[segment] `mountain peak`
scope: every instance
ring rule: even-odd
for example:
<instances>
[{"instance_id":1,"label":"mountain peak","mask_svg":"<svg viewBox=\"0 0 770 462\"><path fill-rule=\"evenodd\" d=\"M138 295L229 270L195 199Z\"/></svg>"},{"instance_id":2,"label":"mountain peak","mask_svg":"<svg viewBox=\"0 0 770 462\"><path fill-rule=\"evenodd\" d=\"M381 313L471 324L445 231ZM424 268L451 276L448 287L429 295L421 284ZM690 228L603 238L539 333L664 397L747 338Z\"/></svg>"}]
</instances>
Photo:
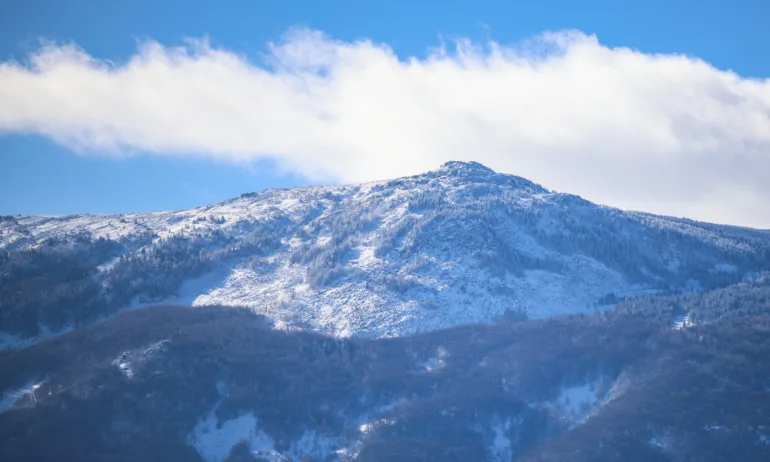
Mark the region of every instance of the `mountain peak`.
<instances>
[{"instance_id":1,"label":"mountain peak","mask_svg":"<svg viewBox=\"0 0 770 462\"><path fill-rule=\"evenodd\" d=\"M527 189L535 193L543 193L548 191L542 186L522 177L508 174L500 174L478 162L472 161L448 161L441 165L439 169L433 172L439 175L448 175L463 181L480 181L485 183L506 184L522 189Z\"/></svg>"},{"instance_id":2,"label":"mountain peak","mask_svg":"<svg viewBox=\"0 0 770 462\"><path fill-rule=\"evenodd\" d=\"M449 171L455 173L477 173L494 174L495 171L475 161L448 161L441 165L439 171Z\"/></svg>"}]
</instances>

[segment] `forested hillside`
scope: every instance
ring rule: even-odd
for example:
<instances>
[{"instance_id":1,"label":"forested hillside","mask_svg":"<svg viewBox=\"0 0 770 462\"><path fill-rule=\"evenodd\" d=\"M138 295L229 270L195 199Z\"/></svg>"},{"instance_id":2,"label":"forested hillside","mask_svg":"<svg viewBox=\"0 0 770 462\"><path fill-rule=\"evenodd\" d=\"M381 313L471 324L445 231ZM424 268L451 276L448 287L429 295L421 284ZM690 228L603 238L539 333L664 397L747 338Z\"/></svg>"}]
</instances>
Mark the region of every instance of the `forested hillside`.
<instances>
[{"instance_id":1,"label":"forested hillside","mask_svg":"<svg viewBox=\"0 0 770 462\"><path fill-rule=\"evenodd\" d=\"M256 460L471 461L701 461L724 460L761 461L770 459L770 321L765 274L749 281L708 293L629 300L600 315L577 315L540 320L464 326L394 339L336 339L308 332L275 330L265 318L245 309L226 307L155 307L127 312L105 322L20 350L0 353L0 388L6 398L0 420L0 460L129 460L252 461ZM675 322L685 313L695 320L684 326Z\"/></svg>"}]
</instances>

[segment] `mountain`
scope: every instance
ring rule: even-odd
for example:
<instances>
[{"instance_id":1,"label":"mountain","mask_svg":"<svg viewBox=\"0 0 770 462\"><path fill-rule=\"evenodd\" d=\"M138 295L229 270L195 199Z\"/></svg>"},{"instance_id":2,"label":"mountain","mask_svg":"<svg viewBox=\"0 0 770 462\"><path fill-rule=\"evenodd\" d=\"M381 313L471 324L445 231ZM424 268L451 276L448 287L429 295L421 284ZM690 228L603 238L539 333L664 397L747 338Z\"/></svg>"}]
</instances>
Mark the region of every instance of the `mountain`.
<instances>
[{"instance_id":1,"label":"mountain","mask_svg":"<svg viewBox=\"0 0 770 462\"><path fill-rule=\"evenodd\" d=\"M435 171L399 179L357 185L304 187L252 193L218 204L183 211L116 215L74 215L53 217L7 216L0 219L0 327L6 347L76 328L110 317L122 310L159 303L195 305L247 306L282 329L314 331L335 336L393 337L509 317L534 319L569 313L594 312L625 298L647 294L705 290L726 286L770 265L770 232L695 222L599 206L573 195L550 191L524 178L495 172L477 163L448 162Z\"/></svg>"},{"instance_id":2,"label":"mountain","mask_svg":"<svg viewBox=\"0 0 770 462\"><path fill-rule=\"evenodd\" d=\"M389 339L335 338L308 332L275 330L267 319L246 308L226 307L149 307L123 313L111 319L23 349L0 352L0 461L117 461L265 462L374 461L665 462L733 460L755 462L770 460L770 275L762 272L744 282L705 293L645 297L624 302L597 315L575 315L536 320L465 326ZM676 322L680 314L699 322Z\"/></svg>"},{"instance_id":3,"label":"mountain","mask_svg":"<svg viewBox=\"0 0 770 462\"><path fill-rule=\"evenodd\" d=\"M522 462L769 460L770 449L770 232L616 210L547 189L520 177L499 174L477 163L451 162L423 175L367 184L263 191L194 210L105 216L1 217L0 227L0 329L5 348L0 357L0 460L257 462L360 461L518 461Z\"/></svg>"}]
</instances>

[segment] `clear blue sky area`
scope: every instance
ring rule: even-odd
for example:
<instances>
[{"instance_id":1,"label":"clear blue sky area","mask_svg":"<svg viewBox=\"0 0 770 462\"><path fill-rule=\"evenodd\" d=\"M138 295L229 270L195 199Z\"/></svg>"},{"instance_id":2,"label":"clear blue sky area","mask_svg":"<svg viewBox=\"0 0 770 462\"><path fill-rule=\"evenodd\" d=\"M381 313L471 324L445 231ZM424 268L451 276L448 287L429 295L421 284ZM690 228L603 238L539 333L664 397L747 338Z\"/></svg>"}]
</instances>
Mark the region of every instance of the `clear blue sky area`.
<instances>
[{"instance_id":1,"label":"clear blue sky area","mask_svg":"<svg viewBox=\"0 0 770 462\"><path fill-rule=\"evenodd\" d=\"M513 43L547 30L577 29L597 36L604 45L631 47L645 52L678 53L697 56L722 69L731 69L743 76L769 77L770 2L757 0L721 1L650 0L641 2L615 1L414 1L241 1L55 0L1 0L0 5L0 59L21 59L38 47L40 38L76 43L95 57L120 61L135 52L137 40L152 39L166 45L180 44L183 37L209 36L213 44L254 58L292 26L309 26L344 41L364 37L391 46L400 57L423 56L428 48L438 45L440 36ZM278 174L269 162L256 163L249 169L209 161L139 155L120 159L75 154L39 136L0 135L0 214L57 214L83 212L102 213L178 209L202 205L260 189L307 184L303 178Z\"/></svg>"}]
</instances>

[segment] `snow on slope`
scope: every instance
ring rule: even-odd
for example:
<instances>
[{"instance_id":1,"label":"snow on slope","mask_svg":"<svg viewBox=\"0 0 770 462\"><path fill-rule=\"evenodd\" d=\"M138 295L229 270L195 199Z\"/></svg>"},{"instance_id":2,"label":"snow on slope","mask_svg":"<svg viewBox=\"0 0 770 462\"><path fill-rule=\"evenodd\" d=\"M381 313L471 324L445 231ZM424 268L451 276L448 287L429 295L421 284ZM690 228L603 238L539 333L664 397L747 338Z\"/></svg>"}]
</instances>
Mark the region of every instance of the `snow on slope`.
<instances>
[{"instance_id":1,"label":"snow on slope","mask_svg":"<svg viewBox=\"0 0 770 462\"><path fill-rule=\"evenodd\" d=\"M143 247L146 251L169 237L186 239L217 231L227 238L213 243L207 251L222 247L222 257L205 273L172 288L167 296L143 301L249 306L275 320L278 327L310 329L339 336L359 335L389 337L466 323L491 321L510 310L537 317L596 310L600 300L693 286L706 287L768 264L770 232L705 224L597 206L576 196L549 191L525 179L496 173L477 163L450 162L435 171L413 177L356 185L273 190L250 194L218 204L183 211L100 216L18 217L0 220L0 249L13 250L34 247L48 238L84 231L92 237L119 240L150 233L153 239ZM248 255L224 252L238 243L278 234L278 244ZM108 273L116 261L105 261L99 270Z\"/></svg>"}]
</instances>

